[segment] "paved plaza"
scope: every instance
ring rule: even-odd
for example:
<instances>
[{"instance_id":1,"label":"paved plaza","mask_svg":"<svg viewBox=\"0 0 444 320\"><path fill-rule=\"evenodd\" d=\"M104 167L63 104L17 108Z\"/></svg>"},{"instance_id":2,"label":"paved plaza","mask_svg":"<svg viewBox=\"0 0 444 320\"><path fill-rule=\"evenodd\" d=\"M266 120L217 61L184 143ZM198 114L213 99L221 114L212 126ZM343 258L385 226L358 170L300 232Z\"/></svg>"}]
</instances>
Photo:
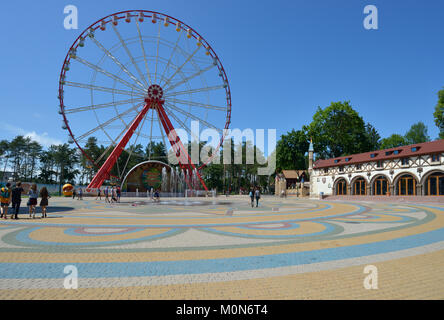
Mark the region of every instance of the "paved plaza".
<instances>
[{"instance_id":1,"label":"paved plaza","mask_svg":"<svg viewBox=\"0 0 444 320\"><path fill-rule=\"evenodd\" d=\"M30 219L24 207L19 220L1 220L0 225L0 299L278 299L444 299L444 204L426 203L353 202L263 197L259 207L251 208L248 196L223 197L214 198L165 199L159 204L154 204L148 199L122 199L122 203L110 205L88 197L82 201L60 198L51 198L48 219ZM64 269L69 264L78 269L78 289L64 289L65 276ZM377 269L377 289L368 290L364 286L364 267L374 265Z\"/></svg>"}]
</instances>

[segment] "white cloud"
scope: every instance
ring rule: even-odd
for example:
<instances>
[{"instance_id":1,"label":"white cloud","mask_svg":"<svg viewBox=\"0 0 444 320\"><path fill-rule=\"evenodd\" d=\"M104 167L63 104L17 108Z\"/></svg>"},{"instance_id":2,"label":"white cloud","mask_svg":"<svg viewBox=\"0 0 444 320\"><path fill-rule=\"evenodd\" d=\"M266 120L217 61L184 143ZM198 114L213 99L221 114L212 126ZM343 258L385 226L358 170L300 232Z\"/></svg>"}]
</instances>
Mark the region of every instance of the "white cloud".
<instances>
[{"instance_id":1,"label":"white cloud","mask_svg":"<svg viewBox=\"0 0 444 320\"><path fill-rule=\"evenodd\" d=\"M48 147L52 145L59 145L63 144L60 140L49 137L48 133L46 132L40 133L40 134L34 131L27 131L19 127L14 126L7 123L1 123L0 127L13 134L31 138L31 140L35 141L39 143L44 147Z\"/></svg>"},{"instance_id":2,"label":"white cloud","mask_svg":"<svg viewBox=\"0 0 444 320\"><path fill-rule=\"evenodd\" d=\"M63 144L62 142L56 139L52 138L47 135L49 134L45 132L41 134L38 134L34 131L28 133L27 134L26 132L25 137L30 137L32 140L37 142L46 147L48 147L52 145L59 145Z\"/></svg>"}]
</instances>

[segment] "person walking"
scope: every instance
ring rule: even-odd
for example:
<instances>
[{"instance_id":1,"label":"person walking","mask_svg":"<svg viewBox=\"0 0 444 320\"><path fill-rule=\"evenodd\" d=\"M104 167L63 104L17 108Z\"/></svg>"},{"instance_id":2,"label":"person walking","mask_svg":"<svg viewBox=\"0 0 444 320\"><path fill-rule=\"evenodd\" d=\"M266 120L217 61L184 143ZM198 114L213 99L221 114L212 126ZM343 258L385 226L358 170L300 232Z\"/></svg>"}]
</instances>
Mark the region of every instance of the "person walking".
<instances>
[{"instance_id":1,"label":"person walking","mask_svg":"<svg viewBox=\"0 0 444 320\"><path fill-rule=\"evenodd\" d=\"M260 191L258 187L255 192L256 203L256 207L258 207L258 205L260 197Z\"/></svg>"},{"instance_id":2,"label":"person walking","mask_svg":"<svg viewBox=\"0 0 444 320\"><path fill-rule=\"evenodd\" d=\"M117 198L117 202L119 202L120 204L121 190L119 186L118 186L116 189Z\"/></svg>"},{"instance_id":3,"label":"person walking","mask_svg":"<svg viewBox=\"0 0 444 320\"><path fill-rule=\"evenodd\" d=\"M110 203L109 196L109 190L107 186L104 191L105 199L105 203Z\"/></svg>"},{"instance_id":4,"label":"person walking","mask_svg":"<svg viewBox=\"0 0 444 320\"><path fill-rule=\"evenodd\" d=\"M40 206L42 210L42 218L46 218L47 216L47 210L48 202L48 198L51 198L48 191L46 187L43 187L40 191L40 198L41 196Z\"/></svg>"},{"instance_id":5,"label":"person walking","mask_svg":"<svg viewBox=\"0 0 444 320\"><path fill-rule=\"evenodd\" d=\"M101 200L101 189L99 188L98 187L96 200L99 200L97 199Z\"/></svg>"},{"instance_id":6,"label":"person walking","mask_svg":"<svg viewBox=\"0 0 444 320\"><path fill-rule=\"evenodd\" d=\"M160 195L158 189L156 189L156 191L154 193L154 202L160 202Z\"/></svg>"},{"instance_id":7,"label":"person walking","mask_svg":"<svg viewBox=\"0 0 444 320\"><path fill-rule=\"evenodd\" d=\"M72 196L73 196L73 199L75 199L77 192L76 194L76 189L74 188Z\"/></svg>"},{"instance_id":8,"label":"person walking","mask_svg":"<svg viewBox=\"0 0 444 320\"><path fill-rule=\"evenodd\" d=\"M0 204L1 216L2 218L4 214L4 218L7 219L7 214L9 205L11 202L12 195L12 191L10 188L11 184L8 182L5 186L0 189Z\"/></svg>"},{"instance_id":9,"label":"person walking","mask_svg":"<svg viewBox=\"0 0 444 320\"><path fill-rule=\"evenodd\" d=\"M254 194L253 189L250 189L249 196L251 200L251 207L254 207Z\"/></svg>"},{"instance_id":10,"label":"person walking","mask_svg":"<svg viewBox=\"0 0 444 320\"><path fill-rule=\"evenodd\" d=\"M20 209L21 201L21 196L24 191L24 190L21 186L21 182L17 182L15 188L12 189L12 207L14 215L14 217L12 214L11 218L18 219L18 214Z\"/></svg>"},{"instance_id":11,"label":"person walking","mask_svg":"<svg viewBox=\"0 0 444 320\"><path fill-rule=\"evenodd\" d=\"M28 193L29 197L28 203L29 209L29 214L30 218L35 218L35 210L37 203L38 194L37 185L34 183L33 183Z\"/></svg>"},{"instance_id":12,"label":"person walking","mask_svg":"<svg viewBox=\"0 0 444 320\"><path fill-rule=\"evenodd\" d=\"M78 200L83 200L83 192L82 188L79 188L78 196Z\"/></svg>"},{"instance_id":13,"label":"person walking","mask_svg":"<svg viewBox=\"0 0 444 320\"><path fill-rule=\"evenodd\" d=\"M111 191L111 203L116 203L117 201L117 194L116 189L114 186Z\"/></svg>"}]
</instances>

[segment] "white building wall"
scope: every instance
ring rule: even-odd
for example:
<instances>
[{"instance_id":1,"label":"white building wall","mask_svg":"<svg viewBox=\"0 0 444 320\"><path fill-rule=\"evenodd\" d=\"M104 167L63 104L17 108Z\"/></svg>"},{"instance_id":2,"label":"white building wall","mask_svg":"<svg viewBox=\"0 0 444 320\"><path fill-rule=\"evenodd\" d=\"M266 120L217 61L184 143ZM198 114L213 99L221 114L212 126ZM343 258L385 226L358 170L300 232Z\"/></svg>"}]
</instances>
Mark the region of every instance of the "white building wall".
<instances>
[{"instance_id":1,"label":"white building wall","mask_svg":"<svg viewBox=\"0 0 444 320\"><path fill-rule=\"evenodd\" d=\"M311 182L312 184L311 197L318 197L322 191L324 195L333 195L335 182L342 177L346 180L348 187L358 177L364 178L367 183L367 195L370 195L370 186L373 180L376 176L383 175L388 179L390 185L397 181L398 177L404 174L410 174L416 178L419 189L417 195L424 195L424 189L423 182L425 182L425 178L430 172L440 171L444 173L444 168L443 155L441 155L439 162L431 162L431 158L427 155L410 158L409 165L401 165L400 159L384 160L382 168L376 168L376 162L372 162L361 164L361 169L357 170L356 165L343 165L344 171L339 173L339 167L332 167L328 168L328 173L324 173L324 168L320 169L313 168Z\"/></svg>"}]
</instances>

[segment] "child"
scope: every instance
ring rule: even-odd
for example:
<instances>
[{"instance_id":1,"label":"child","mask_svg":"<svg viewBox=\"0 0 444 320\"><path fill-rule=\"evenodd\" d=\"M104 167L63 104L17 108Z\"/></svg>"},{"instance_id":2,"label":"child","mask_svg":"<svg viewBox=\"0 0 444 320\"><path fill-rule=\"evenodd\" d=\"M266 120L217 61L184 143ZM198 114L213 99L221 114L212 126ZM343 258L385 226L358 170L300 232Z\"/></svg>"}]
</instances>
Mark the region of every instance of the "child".
<instances>
[{"instance_id":1,"label":"child","mask_svg":"<svg viewBox=\"0 0 444 320\"><path fill-rule=\"evenodd\" d=\"M48 198L51 198L48 192L46 187L43 187L40 191L40 197L42 198L40 202L40 206L42 209L42 218L46 218L47 216L47 210L48 202Z\"/></svg>"},{"instance_id":2,"label":"child","mask_svg":"<svg viewBox=\"0 0 444 320\"><path fill-rule=\"evenodd\" d=\"M156 202L160 202L160 195L158 190L156 190L154 194L154 201Z\"/></svg>"},{"instance_id":3,"label":"child","mask_svg":"<svg viewBox=\"0 0 444 320\"><path fill-rule=\"evenodd\" d=\"M10 202L11 204L12 193L10 188L11 184L8 182L5 187L1 188L0 191L0 204L1 216L2 218L4 214L4 218L7 219L7 213Z\"/></svg>"}]
</instances>

